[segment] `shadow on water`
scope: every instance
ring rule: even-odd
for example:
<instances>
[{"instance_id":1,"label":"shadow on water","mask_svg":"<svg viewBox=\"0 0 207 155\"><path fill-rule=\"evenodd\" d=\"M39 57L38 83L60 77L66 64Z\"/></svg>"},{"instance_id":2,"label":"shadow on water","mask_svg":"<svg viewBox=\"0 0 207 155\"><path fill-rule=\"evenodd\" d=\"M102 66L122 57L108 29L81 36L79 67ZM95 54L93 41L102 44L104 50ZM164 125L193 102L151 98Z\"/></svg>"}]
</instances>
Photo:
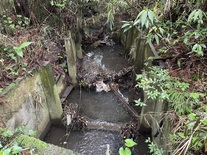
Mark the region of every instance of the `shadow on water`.
<instances>
[{"instance_id":1,"label":"shadow on water","mask_svg":"<svg viewBox=\"0 0 207 155\"><path fill-rule=\"evenodd\" d=\"M73 150L77 152L82 153L88 155L105 155L107 148L107 143L109 146L111 155L119 155L118 151L120 147L124 145L121 135L121 129L119 128L112 129L106 128L101 130L95 127L92 129L86 129L83 131L72 131L66 134L66 127L59 125L61 126L52 126L45 138L46 142L50 143ZM79 109L80 115L88 119L96 122L98 126L105 124L116 124L113 126L120 126L118 124L123 124L128 123L132 119L126 108L122 104L118 97L112 92L103 92L87 91L78 89L74 89L69 96L65 104L67 105L72 104L79 104ZM117 45L112 46L106 46L89 51L88 52L83 60L83 67L90 72L91 68L94 69L91 73L88 73L89 77L93 75L97 71L96 65L100 67L107 72L117 72L123 68L128 66L127 60L124 57L124 51L121 46ZM137 142L139 145L134 148L133 155L147 155L148 148L146 143L144 142L146 137L140 135ZM131 94L126 90L122 92L125 97L129 99Z\"/></svg>"}]
</instances>

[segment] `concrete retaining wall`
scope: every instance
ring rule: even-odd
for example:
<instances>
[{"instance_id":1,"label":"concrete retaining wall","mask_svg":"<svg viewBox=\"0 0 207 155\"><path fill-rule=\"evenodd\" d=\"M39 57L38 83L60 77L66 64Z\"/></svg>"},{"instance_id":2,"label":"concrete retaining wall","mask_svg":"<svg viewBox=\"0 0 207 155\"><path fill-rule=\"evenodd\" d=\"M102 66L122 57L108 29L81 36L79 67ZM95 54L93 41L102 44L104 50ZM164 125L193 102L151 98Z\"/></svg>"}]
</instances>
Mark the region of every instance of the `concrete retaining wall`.
<instances>
[{"instance_id":1,"label":"concrete retaining wall","mask_svg":"<svg viewBox=\"0 0 207 155\"><path fill-rule=\"evenodd\" d=\"M163 101L155 100L148 100L146 94L144 94L144 102L147 106L143 107L141 112L140 121L141 128L145 130L146 129L150 128L151 129L151 133L153 140L159 147L164 149L164 153L163 155L167 154L170 147L171 146L165 145L168 144L168 137L171 129L169 121L165 118L163 120L163 116L167 109L167 104L162 102ZM127 51L131 51L129 53L132 58L133 63L135 68L135 72L136 74L140 74L142 73L142 69L148 70L150 66L152 66L151 60L146 60L150 57L157 57L158 55L156 52L152 43L146 43L146 38L143 37L137 29L134 28L126 32L121 35L121 41ZM148 62L148 66L144 66L144 62Z\"/></svg>"},{"instance_id":2,"label":"concrete retaining wall","mask_svg":"<svg viewBox=\"0 0 207 155\"><path fill-rule=\"evenodd\" d=\"M62 113L62 109L60 99L57 90L52 71L49 65L47 65L35 71L29 76L23 79L17 80L13 83L5 90L0 94L8 101L5 103L1 103L0 105L1 125L8 128L12 130L19 126L25 126L26 128L25 133L29 130L33 130L37 131L37 138L39 138L43 133L46 127L50 124L51 120L60 120Z\"/></svg>"}]
</instances>

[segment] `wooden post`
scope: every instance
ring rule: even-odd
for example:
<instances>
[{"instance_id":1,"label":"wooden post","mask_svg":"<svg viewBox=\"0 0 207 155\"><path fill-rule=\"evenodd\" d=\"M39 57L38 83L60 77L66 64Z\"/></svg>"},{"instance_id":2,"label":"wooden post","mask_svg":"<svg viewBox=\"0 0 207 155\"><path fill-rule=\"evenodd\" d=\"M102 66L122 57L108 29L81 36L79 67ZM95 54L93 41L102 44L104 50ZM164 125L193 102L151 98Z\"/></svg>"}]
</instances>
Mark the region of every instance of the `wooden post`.
<instances>
[{"instance_id":1,"label":"wooden post","mask_svg":"<svg viewBox=\"0 0 207 155\"><path fill-rule=\"evenodd\" d=\"M69 37L64 39L66 52L67 57L67 61L68 67L69 77L71 78L72 84L77 84L77 76L76 61L76 49L74 44L74 40L73 42L71 35L71 32L69 32Z\"/></svg>"},{"instance_id":2,"label":"wooden post","mask_svg":"<svg viewBox=\"0 0 207 155\"><path fill-rule=\"evenodd\" d=\"M81 35L80 30L82 27L82 22L83 24L82 17L83 17L82 13L82 9L79 9L77 13L78 17L77 18L77 30L78 28L77 37L76 47L77 57L80 59L84 58L83 57L81 44L82 40L82 36Z\"/></svg>"}]
</instances>

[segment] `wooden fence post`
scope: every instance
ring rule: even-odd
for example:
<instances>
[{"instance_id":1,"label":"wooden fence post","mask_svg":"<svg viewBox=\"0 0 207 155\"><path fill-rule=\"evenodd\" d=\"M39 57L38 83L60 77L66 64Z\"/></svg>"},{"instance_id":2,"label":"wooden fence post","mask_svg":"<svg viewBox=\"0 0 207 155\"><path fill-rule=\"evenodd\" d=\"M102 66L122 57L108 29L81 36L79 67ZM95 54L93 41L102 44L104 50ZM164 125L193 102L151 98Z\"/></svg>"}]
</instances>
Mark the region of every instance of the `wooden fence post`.
<instances>
[{"instance_id":1,"label":"wooden fence post","mask_svg":"<svg viewBox=\"0 0 207 155\"><path fill-rule=\"evenodd\" d=\"M76 49L74 44L74 40L73 42L71 35L71 32L69 32L69 37L64 39L65 44L65 48L67 57L67 61L68 67L69 77L71 78L72 82L72 84L77 84L77 76L76 61Z\"/></svg>"}]
</instances>

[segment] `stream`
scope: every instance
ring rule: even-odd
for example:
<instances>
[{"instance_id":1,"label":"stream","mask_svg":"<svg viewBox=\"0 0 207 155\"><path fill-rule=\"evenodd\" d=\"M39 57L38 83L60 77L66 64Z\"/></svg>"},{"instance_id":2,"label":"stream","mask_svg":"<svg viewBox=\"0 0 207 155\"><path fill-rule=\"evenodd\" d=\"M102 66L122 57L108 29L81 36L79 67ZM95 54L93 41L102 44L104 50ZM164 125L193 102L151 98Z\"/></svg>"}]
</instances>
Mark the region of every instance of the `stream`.
<instances>
[{"instance_id":1,"label":"stream","mask_svg":"<svg viewBox=\"0 0 207 155\"><path fill-rule=\"evenodd\" d=\"M121 128L131 120L131 116L121 102L117 96L111 91L107 89L107 91L102 90L86 90L78 88L75 88L70 94L67 99L65 104L67 105L76 103L79 107L79 111L80 115L86 119L91 125L86 129L79 131L72 131L66 132L66 127L62 125L58 126L52 126L45 138L45 141L59 146L67 148L86 155L106 155L107 145L111 155L119 155L118 151L121 146L123 146L124 142L121 136ZM86 80L90 81L93 78L101 71L105 74L111 74L119 72L122 69L129 66L127 61L124 57L124 51L122 47L118 45L106 45L98 48L86 51L85 58L84 56L82 65L85 71L86 71L84 76ZM147 144L144 142L146 137L140 134L137 141L138 145L133 148L133 155L145 155L148 151ZM131 92L127 89L121 89L120 91L125 99L128 100L133 97L132 96Z\"/></svg>"}]
</instances>

